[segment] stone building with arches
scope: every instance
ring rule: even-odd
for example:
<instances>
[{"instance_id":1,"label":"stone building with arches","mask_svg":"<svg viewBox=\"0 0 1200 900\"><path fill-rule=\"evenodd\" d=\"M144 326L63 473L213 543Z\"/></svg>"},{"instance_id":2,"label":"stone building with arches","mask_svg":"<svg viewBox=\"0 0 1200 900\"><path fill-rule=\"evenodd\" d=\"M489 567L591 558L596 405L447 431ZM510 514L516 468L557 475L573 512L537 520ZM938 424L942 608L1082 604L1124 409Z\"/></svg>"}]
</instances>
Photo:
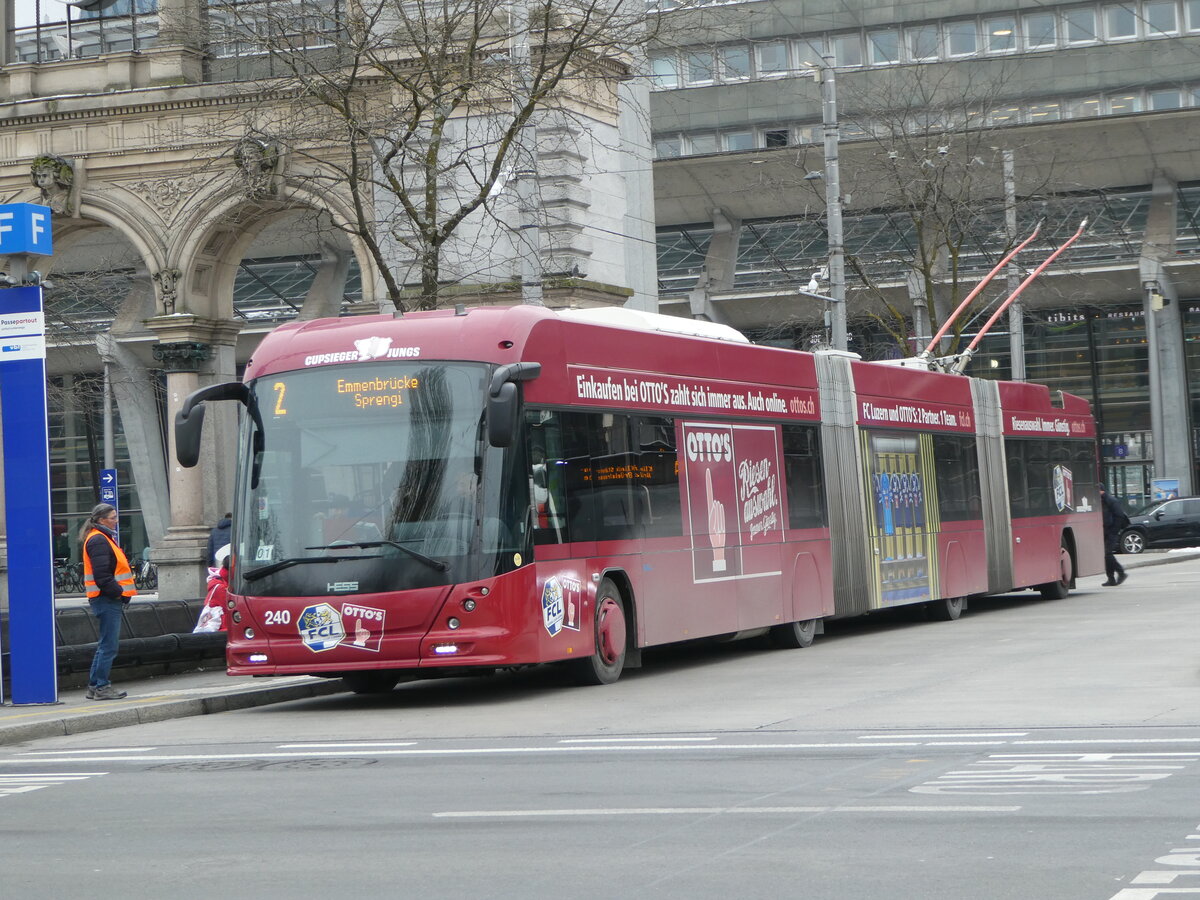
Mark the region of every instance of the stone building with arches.
<instances>
[{"instance_id":1,"label":"stone building with arches","mask_svg":"<svg viewBox=\"0 0 1200 900\"><path fill-rule=\"evenodd\" d=\"M237 412L226 403L210 410L200 465L184 470L174 459L171 422L186 396L203 385L236 379L262 334L283 320L391 312L377 261L352 227L354 198L321 167L335 168L344 149L333 142L295 154L272 142L265 126L277 105L295 99L272 94L270 84L229 79L194 27L206 5L202 0L174 0L110 7L125 28L97 29L103 21L72 10L63 24L18 22L16 0L0 0L0 203L41 203L53 209L55 257L34 262L52 284L46 295L55 556L78 560L77 529L96 498L98 467L119 469L122 543L157 563L163 596L202 596L209 529L229 510L233 488ZM540 259L575 260L568 277L546 282L547 302L572 306L627 303L649 308L655 283L648 130L633 110L639 97L623 88L608 108L590 110L599 140L578 140L569 152L538 144L542 205L562 212L560 227L542 228ZM459 285L455 302L517 302L521 294ZM506 270L511 246L496 244L497 268Z\"/></svg>"}]
</instances>

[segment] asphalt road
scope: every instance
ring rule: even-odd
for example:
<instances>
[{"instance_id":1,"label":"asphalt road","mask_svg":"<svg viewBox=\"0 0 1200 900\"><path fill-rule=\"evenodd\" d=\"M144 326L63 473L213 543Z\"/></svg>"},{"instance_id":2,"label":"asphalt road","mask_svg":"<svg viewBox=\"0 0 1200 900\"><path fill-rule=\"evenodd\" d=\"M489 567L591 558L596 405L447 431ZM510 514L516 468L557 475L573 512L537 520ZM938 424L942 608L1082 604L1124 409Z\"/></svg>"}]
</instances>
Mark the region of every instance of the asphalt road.
<instances>
[{"instance_id":1,"label":"asphalt road","mask_svg":"<svg viewBox=\"0 0 1200 900\"><path fill-rule=\"evenodd\" d=\"M1093 577L1064 602L1012 597L976 602L958 623L889 617L834 624L806 651L769 651L747 644L671 648L647 655L646 666L609 688L568 688L546 667L492 678L406 685L386 697L335 696L29 743L0 749L0 889L5 897L416 897L467 898L632 897L701 898L1030 898L1124 900L1200 896L1200 561L1133 571L1124 587L1104 590Z\"/></svg>"}]
</instances>

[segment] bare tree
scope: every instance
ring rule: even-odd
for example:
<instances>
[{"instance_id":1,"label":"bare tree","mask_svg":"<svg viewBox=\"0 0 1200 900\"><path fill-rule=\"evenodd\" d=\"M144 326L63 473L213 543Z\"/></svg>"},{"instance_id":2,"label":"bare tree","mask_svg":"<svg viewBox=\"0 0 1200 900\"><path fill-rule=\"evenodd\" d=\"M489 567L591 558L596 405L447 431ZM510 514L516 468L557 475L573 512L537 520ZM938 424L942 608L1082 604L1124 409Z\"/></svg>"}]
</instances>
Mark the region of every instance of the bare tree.
<instances>
[{"instance_id":1,"label":"bare tree","mask_svg":"<svg viewBox=\"0 0 1200 900\"><path fill-rule=\"evenodd\" d=\"M845 78L843 129L866 144L854 153L855 168L844 169L843 192L854 197L856 211L866 206L868 211L855 217L859 233L847 236L847 267L859 282L859 301L866 300L867 314L907 353L918 351L914 338L930 338L991 267L1014 245L1005 225L1005 197L1001 158L1001 148L1032 152L1033 137L1006 129L1005 72L997 67L982 76L963 66L915 65L857 79ZM1028 182L1028 168L1017 202L1020 227L1036 216L1049 175L1041 173L1036 184ZM964 328L994 295L995 291L979 295L949 329L947 351L956 352Z\"/></svg>"},{"instance_id":2,"label":"bare tree","mask_svg":"<svg viewBox=\"0 0 1200 900\"><path fill-rule=\"evenodd\" d=\"M270 193L280 157L288 158L286 179L304 179L319 190L346 191L353 214L342 224L373 256L389 299L399 309L436 307L444 284L460 276L446 263L451 241L489 216L510 226L495 232L512 246L515 202L510 187L531 180L537 148L530 126L547 117L615 120L618 83L630 76L630 50L647 42L654 27L643 0L352 0L348 3L265 1L208 6L217 66L225 46L238 79L248 80L261 100L250 135L256 141L241 164L250 184ZM419 297L412 299L405 285L420 283Z\"/></svg>"}]
</instances>

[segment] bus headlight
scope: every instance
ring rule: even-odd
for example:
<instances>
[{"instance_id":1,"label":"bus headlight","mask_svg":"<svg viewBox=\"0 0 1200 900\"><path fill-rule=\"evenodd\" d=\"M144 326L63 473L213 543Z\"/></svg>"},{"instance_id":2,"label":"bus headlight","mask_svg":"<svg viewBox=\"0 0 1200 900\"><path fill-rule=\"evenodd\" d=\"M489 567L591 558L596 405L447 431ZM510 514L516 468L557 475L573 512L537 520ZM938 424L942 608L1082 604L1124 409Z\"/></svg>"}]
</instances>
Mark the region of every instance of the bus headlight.
<instances>
[{"instance_id":1,"label":"bus headlight","mask_svg":"<svg viewBox=\"0 0 1200 900\"><path fill-rule=\"evenodd\" d=\"M455 617L451 617L447 623L448 628L452 630L459 628L461 623L459 619Z\"/></svg>"}]
</instances>

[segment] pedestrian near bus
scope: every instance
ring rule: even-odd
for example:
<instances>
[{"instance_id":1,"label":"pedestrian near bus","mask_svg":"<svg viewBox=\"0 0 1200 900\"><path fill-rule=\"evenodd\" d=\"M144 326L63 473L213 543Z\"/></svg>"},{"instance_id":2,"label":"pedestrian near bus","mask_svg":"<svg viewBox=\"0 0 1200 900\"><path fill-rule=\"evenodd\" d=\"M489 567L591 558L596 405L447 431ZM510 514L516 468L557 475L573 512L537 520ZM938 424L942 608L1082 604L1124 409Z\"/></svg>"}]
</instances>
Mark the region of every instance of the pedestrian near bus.
<instances>
[{"instance_id":1,"label":"pedestrian near bus","mask_svg":"<svg viewBox=\"0 0 1200 900\"><path fill-rule=\"evenodd\" d=\"M1103 586L1116 586L1124 582L1127 577L1125 570L1117 560L1115 555L1122 530L1129 524L1129 518L1119 502L1106 491L1105 484L1099 486L1102 507L1104 542L1105 540L1105 567L1107 578Z\"/></svg>"},{"instance_id":2,"label":"pedestrian near bus","mask_svg":"<svg viewBox=\"0 0 1200 900\"><path fill-rule=\"evenodd\" d=\"M124 607L136 593L133 572L126 556L117 543L116 536L118 513L112 505L101 503L94 507L80 532L86 597L99 625L99 639L90 672L86 698L93 700L123 699L127 694L111 684L110 677L111 666L117 654Z\"/></svg>"},{"instance_id":3,"label":"pedestrian near bus","mask_svg":"<svg viewBox=\"0 0 1200 900\"><path fill-rule=\"evenodd\" d=\"M210 533L207 550L207 561L209 567L217 567L216 555L217 549L231 544L232 512L227 512L223 518L214 526Z\"/></svg>"}]
</instances>

